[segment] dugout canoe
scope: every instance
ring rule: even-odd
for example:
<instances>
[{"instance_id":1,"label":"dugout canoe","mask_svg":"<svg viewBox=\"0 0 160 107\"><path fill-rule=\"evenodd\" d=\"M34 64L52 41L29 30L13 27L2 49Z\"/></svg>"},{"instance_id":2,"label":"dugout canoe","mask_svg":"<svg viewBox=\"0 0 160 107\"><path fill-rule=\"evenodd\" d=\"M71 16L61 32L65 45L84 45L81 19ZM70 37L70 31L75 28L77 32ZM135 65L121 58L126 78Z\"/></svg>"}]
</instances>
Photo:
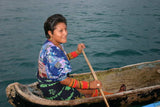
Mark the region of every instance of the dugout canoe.
<instances>
[{"instance_id":1,"label":"dugout canoe","mask_svg":"<svg viewBox=\"0 0 160 107\"><path fill-rule=\"evenodd\" d=\"M151 62L146 62L130 65L119 68L115 68L103 71L96 71L97 76L99 80L103 83L103 89L104 91L111 92L116 93L112 95L108 95L104 96L107 98L110 107L117 107L124 106L135 105L143 103L152 103L156 101L160 101L160 60L155 61ZM9 84L7 88L6 89L6 93L8 100L9 103L14 106L19 107L44 107L49 106L47 107L54 106L72 106L76 107L87 106L94 107L99 106L105 106L102 96L88 98L78 99L67 101L48 100L43 98L43 96L41 92L38 88L38 84L37 82L30 84L26 85L22 84L16 82L16 83ZM90 73L83 73L81 74L73 74L72 76L77 79L82 80L90 81L93 80L92 74ZM127 88L127 91L119 93L117 93L121 84L125 84Z\"/></svg>"}]
</instances>

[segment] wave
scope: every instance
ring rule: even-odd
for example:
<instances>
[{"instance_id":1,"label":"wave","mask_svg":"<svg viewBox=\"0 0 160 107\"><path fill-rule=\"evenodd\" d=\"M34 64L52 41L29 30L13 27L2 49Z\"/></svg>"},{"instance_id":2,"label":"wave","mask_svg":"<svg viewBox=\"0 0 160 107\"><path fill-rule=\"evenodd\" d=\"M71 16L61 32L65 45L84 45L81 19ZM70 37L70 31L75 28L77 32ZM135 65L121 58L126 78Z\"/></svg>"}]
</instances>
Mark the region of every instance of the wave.
<instances>
[{"instance_id":1,"label":"wave","mask_svg":"<svg viewBox=\"0 0 160 107\"><path fill-rule=\"evenodd\" d=\"M103 13L95 13L95 15L101 16L102 15L106 15Z\"/></svg>"},{"instance_id":2,"label":"wave","mask_svg":"<svg viewBox=\"0 0 160 107\"><path fill-rule=\"evenodd\" d=\"M128 56L139 55L143 55L143 54L135 50L129 49L125 49L127 50L119 50L111 53L110 55L112 56L116 55L123 56Z\"/></svg>"},{"instance_id":3,"label":"wave","mask_svg":"<svg viewBox=\"0 0 160 107\"><path fill-rule=\"evenodd\" d=\"M36 78L26 78L22 79L13 79L15 80L11 79L1 80L0 79L1 85L6 86L9 84L16 82L23 83L28 83L26 84L32 83L37 81Z\"/></svg>"},{"instance_id":4,"label":"wave","mask_svg":"<svg viewBox=\"0 0 160 107\"><path fill-rule=\"evenodd\" d=\"M22 67L35 67L37 65L33 62L22 62L24 63L20 63L19 66Z\"/></svg>"},{"instance_id":5,"label":"wave","mask_svg":"<svg viewBox=\"0 0 160 107\"><path fill-rule=\"evenodd\" d=\"M99 57L104 56L108 56L109 54L101 52L102 53L96 53L92 56L97 57L98 56Z\"/></svg>"},{"instance_id":6,"label":"wave","mask_svg":"<svg viewBox=\"0 0 160 107\"><path fill-rule=\"evenodd\" d=\"M92 33L91 32L93 33L97 33L102 31L96 30L90 30L88 32Z\"/></svg>"},{"instance_id":7,"label":"wave","mask_svg":"<svg viewBox=\"0 0 160 107\"><path fill-rule=\"evenodd\" d=\"M104 56L108 57L115 56L131 56L135 55L133 56L138 55L144 55L142 53L135 50L129 49L125 49L127 50L121 50L115 51L109 54L103 52L94 54L93 56L98 57Z\"/></svg>"},{"instance_id":8,"label":"wave","mask_svg":"<svg viewBox=\"0 0 160 107\"><path fill-rule=\"evenodd\" d=\"M113 37L117 38L118 37L122 37L122 35L116 34L109 34L111 35L107 35L107 37Z\"/></svg>"},{"instance_id":9,"label":"wave","mask_svg":"<svg viewBox=\"0 0 160 107\"><path fill-rule=\"evenodd\" d=\"M150 49L150 52L154 53L152 52L156 53L160 53L160 49Z\"/></svg>"},{"instance_id":10,"label":"wave","mask_svg":"<svg viewBox=\"0 0 160 107\"><path fill-rule=\"evenodd\" d=\"M160 44L160 41L156 41L155 43Z\"/></svg>"}]
</instances>

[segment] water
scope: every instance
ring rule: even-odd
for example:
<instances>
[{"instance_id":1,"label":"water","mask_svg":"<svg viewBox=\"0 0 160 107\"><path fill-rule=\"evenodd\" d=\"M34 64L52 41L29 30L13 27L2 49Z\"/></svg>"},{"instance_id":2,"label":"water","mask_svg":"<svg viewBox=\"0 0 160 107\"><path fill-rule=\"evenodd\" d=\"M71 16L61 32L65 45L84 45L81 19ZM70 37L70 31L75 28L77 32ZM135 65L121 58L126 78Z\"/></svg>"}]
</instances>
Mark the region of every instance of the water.
<instances>
[{"instance_id":1,"label":"water","mask_svg":"<svg viewBox=\"0 0 160 107\"><path fill-rule=\"evenodd\" d=\"M5 93L5 89L7 85L14 82L18 82L28 84L36 81L35 75L37 68L37 60L39 52L41 46L45 40L43 28L43 24L47 17L53 14L58 13L63 14L67 18L68 22L68 42L65 46L65 50L68 52L75 50L77 46L77 44L82 42L85 43L86 47L85 51L92 65L94 70L104 70L147 61L159 60L160 56L160 6L159 8L160 0L91 0L22 0L0 0L0 54L1 58L0 63L1 64L0 71L0 107L11 107L11 105L7 103L7 101ZM81 55L76 59L71 61L73 69L73 73L91 72L90 71L82 55Z\"/></svg>"}]
</instances>

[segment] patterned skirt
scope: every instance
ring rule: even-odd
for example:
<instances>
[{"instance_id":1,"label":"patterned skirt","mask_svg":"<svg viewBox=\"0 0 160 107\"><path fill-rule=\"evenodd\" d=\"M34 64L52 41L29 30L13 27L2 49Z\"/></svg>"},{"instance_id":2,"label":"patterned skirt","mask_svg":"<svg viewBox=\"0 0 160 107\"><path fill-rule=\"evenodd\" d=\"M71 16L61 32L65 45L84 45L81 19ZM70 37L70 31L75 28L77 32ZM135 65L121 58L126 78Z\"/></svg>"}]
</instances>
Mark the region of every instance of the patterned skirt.
<instances>
[{"instance_id":1,"label":"patterned skirt","mask_svg":"<svg viewBox=\"0 0 160 107\"><path fill-rule=\"evenodd\" d=\"M79 98L84 98L84 94L83 96L77 89L64 85L59 82L54 82L51 80L45 78L41 78L37 73L37 78L39 83L39 87L41 90L43 94L43 95L46 99L55 100L71 100Z\"/></svg>"}]
</instances>

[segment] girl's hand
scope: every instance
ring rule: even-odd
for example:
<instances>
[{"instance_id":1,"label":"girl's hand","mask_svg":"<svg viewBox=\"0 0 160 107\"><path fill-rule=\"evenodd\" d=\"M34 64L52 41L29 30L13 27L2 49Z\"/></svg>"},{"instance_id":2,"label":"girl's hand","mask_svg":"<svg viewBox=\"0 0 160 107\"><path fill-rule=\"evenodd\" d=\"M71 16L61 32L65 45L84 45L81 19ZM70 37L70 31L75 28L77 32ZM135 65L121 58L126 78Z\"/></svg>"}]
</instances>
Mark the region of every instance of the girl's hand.
<instances>
[{"instance_id":1,"label":"girl's hand","mask_svg":"<svg viewBox=\"0 0 160 107\"><path fill-rule=\"evenodd\" d=\"M91 81L90 84L90 89L93 89L102 88L102 83L98 80L93 80L95 81Z\"/></svg>"},{"instance_id":2,"label":"girl's hand","mask_svg":"<svg viewBox=\"0 0 160 107\"><path fill-rule=\"evenodd\" d=\"M83 43L79 43L81 44L78 44L77 49L78 54L81 54L83 49L85 49L86 48L84 44Z\"/></svg>"}]
</instances>

